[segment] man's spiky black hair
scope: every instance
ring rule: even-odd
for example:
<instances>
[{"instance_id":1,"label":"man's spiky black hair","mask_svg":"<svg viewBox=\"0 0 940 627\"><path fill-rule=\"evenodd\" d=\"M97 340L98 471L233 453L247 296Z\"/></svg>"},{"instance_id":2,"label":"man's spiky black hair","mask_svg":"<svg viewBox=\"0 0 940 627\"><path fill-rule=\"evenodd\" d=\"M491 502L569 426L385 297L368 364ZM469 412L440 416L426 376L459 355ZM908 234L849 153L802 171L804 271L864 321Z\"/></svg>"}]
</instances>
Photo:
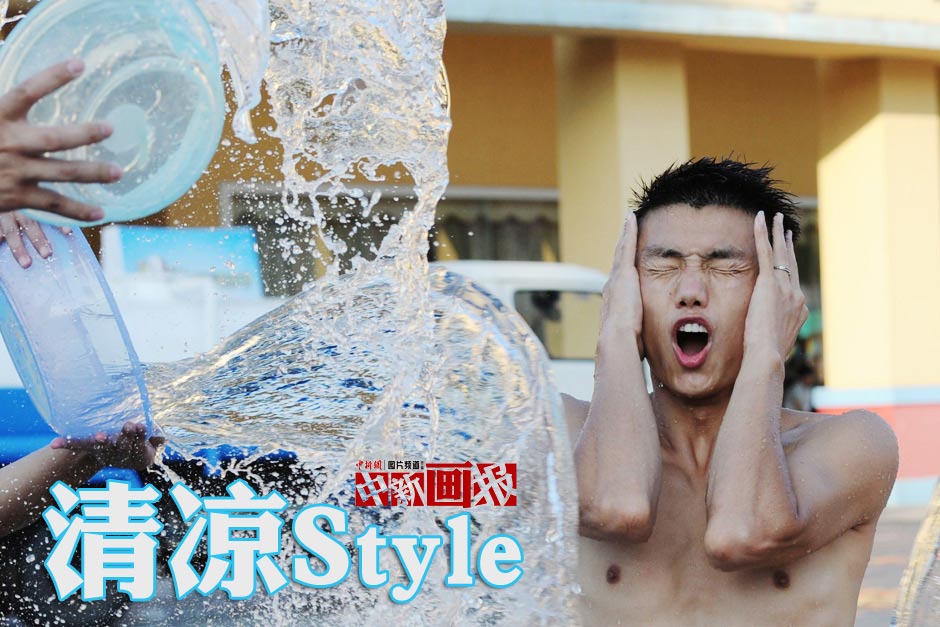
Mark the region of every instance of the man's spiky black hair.
<instances>
[{"instance_id":1,"label":"man's spiky black hair","mask_svg":"<svg viewBox=\"0 0 940 627\"><path fill-rule=\"evenodd\" d=\"M769 166L758 167L753 163L743 163L727 158L717 161L713 158L702 158L671 166L664 172L642 187L635 195L636 215L638 223L649 211L675 204L686 204L696 208L714 205L735 208L754 215L763 209L771 239L774 215L781 212L784 217L784 229L792 231L794 243L800 235L799 212L792 195L779 189L779 181L770 178L773 168Z\"/></svg>"}]
</instances>

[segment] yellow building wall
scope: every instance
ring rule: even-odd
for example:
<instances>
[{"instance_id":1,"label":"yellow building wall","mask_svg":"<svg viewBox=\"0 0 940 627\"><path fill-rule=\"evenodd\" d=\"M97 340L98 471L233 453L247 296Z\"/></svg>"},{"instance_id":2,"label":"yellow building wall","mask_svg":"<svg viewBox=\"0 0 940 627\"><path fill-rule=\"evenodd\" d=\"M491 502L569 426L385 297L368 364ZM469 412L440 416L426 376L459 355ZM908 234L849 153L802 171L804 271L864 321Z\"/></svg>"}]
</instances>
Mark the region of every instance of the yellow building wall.
<instances>
[{"instance_id":1,"label":"yellow building wall","mask_svg":"<svg viewBox=\"0 0 940 627\"><path fill-rule=\"evenodd\" d=\"M823 128L819 169L819 217L827 386L838 388L929 386L940 382L940 367L935 356L940 352L940 335L935 330L940 303L940 111L936 66L927 63L876 60L830 63L823 68Z\"/></svg>"},{"instance_id":2,"label":"yellow building wall","mask_svg":"<svg viewBox=\"0 0 940 627\"><path fill-rule=\"evenodd\" d=\"M557 183L556 112L552 39L548 37L450 33L445 41L444 58L450 80L454 128L450 137L448 158L452 185L479 186L555 187ZM249 146L232 133L230 112L218 151L203 176L189 192L150 222L169 225L209 226L219 224L219 191L225 182L257 180L270 183L283 181L279 168L282 151L279 143L266 136L262 129L273 124L265 99L252 115L260 142Z\"/></svg>"},{"instance_id":3,"label":"yellow building wall","mask_svg":"<svg viewBox=\"0 0 940 627\"><path fill-rule=\"evenodd\" d=\"M940 22L940 8L934 0L805 0L656 0L661 3L688 4L722 7L736 7L788 13L809 14L837 17L877 18L899 20Z\"/></svg>"},{"instance_id":4,"label":"yellow building wall","mask_svg":"<svg viewBox=\"0 0 940 627\"><path fill-rule=\"evenodd\" d=\"M451 184L461 186L493 186L556 187L557 139L553 49L552 38L547 36L501 35L451 32L447 35L443 54L451 85L453 127L450 137L448 155Z\"/></svg>"},{"instance_id":5,"label":"yellow building wall","mask_svg":"<svg viewBox=\"0 0 940 627\"><path fill-rule=\"evenodd\" d=\"M448 153L452 186L558 187L558 125L566 122L558 119L553 39L545 36L451 32L445 41L444 58L451 84L453 126ZM696 155L736 155L754 161L776 163L778 177L788 183L791 191L800 195L815 196L815 149L818 132L814 60L746 55L691 50L686 52L691 154ZM259 132L260 142L252 147L235 137L227 123L221 146L205 174L193 189L159 216L163 224L218 225L219 188L224 182L255 179L274 182L282 180L278 169L280 145ZM254 113L257 129L272 124L264 102Z\"/></svg>"},{"instance_id":6,"label":"yellow building wall","mask_svg":"<svg viewBox=\"0 0 940 627\"><path fill-rule=\"evenodd\" d=\"M787 190L800 196L816 196L816 162L819 127L819 116L816 79L816 61L807 59L721 53L691 50L686 53L691 152L695 156L734 156L739 159L775 165L775 177L784 182Z\"/></svg>"},{"instance_id":7,"label":"yellow building wall","mask_svg":"<svg viewBox=\"0 0 940 627\"><path fill-rule=\"evenodd\" d=\"M671 164L688 160L690 151L686 74L683 50L675 45L626 39L559 37L556 44L558 83L559 125L559 235L562 261L589 266L605 272L609 271L616 245L633 198L632 191Z\"/></svg>"}]
</instances>

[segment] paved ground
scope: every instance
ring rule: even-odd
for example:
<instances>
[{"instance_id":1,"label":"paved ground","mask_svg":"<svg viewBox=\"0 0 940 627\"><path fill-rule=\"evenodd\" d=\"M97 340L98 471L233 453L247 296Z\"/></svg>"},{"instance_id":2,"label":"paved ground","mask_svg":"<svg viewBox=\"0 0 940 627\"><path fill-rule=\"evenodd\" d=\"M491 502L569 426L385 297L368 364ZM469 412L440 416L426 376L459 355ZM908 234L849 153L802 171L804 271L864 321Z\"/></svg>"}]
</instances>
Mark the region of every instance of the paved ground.
<instances>
[{"instance_id":1,"label":"paved ground","mask_svg":"<svg viewBox=\"0 0 940 627\"><path fill-rule=\"evenodd\" d=\"M872 556L862 584L855 627L884 627L891 624L898 593L898 586L905 569L917 532L926 513L926 508L887 509L879 522L876 532Z\"/></svg>"}]
</instances>

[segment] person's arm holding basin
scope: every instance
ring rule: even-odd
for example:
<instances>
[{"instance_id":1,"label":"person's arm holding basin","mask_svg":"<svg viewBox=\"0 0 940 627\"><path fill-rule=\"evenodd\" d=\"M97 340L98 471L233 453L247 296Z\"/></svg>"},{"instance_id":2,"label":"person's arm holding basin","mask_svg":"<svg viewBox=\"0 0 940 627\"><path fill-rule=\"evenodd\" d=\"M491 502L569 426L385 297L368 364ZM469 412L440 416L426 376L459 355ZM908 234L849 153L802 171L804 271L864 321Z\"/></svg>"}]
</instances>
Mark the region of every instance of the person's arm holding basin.
<instances>
[{"instance_id":1,"label":"person's arm holding basin","mask_svg":"<svg viewBox=\"0 0 940 627\"><path fill-rule=\"evenodd\" d=\"M49 488L59 480L74 487L83 484L102 468L110 466L142 470L153 464L158 449L165 440L160 434L147 437L145 425L127 422L119 434L110 437L101 432L92 437L77 439L57 437L48 445L0 469L0 538L26 526L39 517L44 509L52 503Z\"/></svg>"},{"instance_id":2,"label":"person's arm holding basin","mask_svg":"<svg viewBox=\"0 0 940 627\"><path fill-rule=\"evenodd\" d=\"M12 252L23 267L29 267L30 257L20 237L21 231L28 236L42 257L48 257L52 251L35 222L16 213L20 209L37 209L84 221L100 220L103 216L102 209L69 198L41 186L42 182L110 183L120 180L122 172L116 165L106 163L57 159L46 154L97 143L108 138L113 130L108 123L99 122L76 125L40 126L27 122L28 112L38 101L79 76L84 70L84 63L76 58L52 66L32 76L0 98L0 237L8 242Z\"/></svg>"},{"instance_id":3,"label":"person's arm holding basin","mask_svg":"<svg viewBox=\"0 0 940 627\"><path fill-rule=\"evenodd\" d=\"M115 165L97 162L58 159L47 154L97 143L111 136L112 128L106 123L52 126L41 126L29 123L26 116L38 101L79 76L84 70L84 62L74 58L41 71L0 97L0 241L6 241L11 252L24 269L33 263L22 238L24 234L43 258L49 257L53 251L37 222L20 213L19 209L37 209L84 221L100 220L103 215L102 209L69 198L41 186L44 182L112 183L121 179L121 170ZM127 422L120 433L111 436L101 433L84 439L56 438L48 445L0 469L0 536L21 529L36 519L51 502L49 488L58 480L77 487L107 466L143 469L151 465L164 438L158 434L148 438L144 425Z\"/></svg>"}]
</instances>

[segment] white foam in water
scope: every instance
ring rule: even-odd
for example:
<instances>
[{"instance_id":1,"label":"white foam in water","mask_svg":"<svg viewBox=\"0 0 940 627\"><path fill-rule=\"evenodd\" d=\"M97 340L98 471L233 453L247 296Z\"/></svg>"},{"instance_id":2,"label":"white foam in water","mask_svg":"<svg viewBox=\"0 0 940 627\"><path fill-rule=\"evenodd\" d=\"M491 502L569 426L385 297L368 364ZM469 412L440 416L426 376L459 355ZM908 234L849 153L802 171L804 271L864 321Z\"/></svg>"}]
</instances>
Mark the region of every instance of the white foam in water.
<instances>
[{"instance_id":1,"label":"white foam in water","mask_svg":"<svg viewBox=\"0 0 940 627\"><path fill-rule=\"evenodd\" d=\"M0 27L8 25L21 19L23 15L17 15L13 17L9 17L9 0L0 0ZM2 45L4 41L0 41L0 45Z\"/></svg>"},{"instance_id":2,"label":"white foam in water","mask_svg":"<svg viewBox=\"0 0 940 627\"><path fill-rule=\"evenodd\" d=\"M271 53L264 78L276 127L267 130L284 145L285 211L295 223L323 235L325 277L277 310L240 331L212 351L191 361L149 368L147 378L156 417L176 450L190 455L225 444L245 452L245 461L225 468L219 486L243 471L266 490L279 489L294 505L330 502L350 513L350 539L374 523L386 534L442 534L442 520L462 509L417 507L355 508L353 498L354 465L361 459L415 459L445 462L514 462L518 464L518 507L473 507L473 551L491 534L510 533L523 544L524 578L510 588L492 589L479 580L470 588L444 588L449 549L443 546L418 598L403 606L389 601L386 588L368 590L354 576L335 589L307 590L295 585L272 597L259 592L251 602L230 602L220 592L205 600L195 594L181 602L147 604L145 624L175 624L193 617L225 623L249 610L257 624L365 624L371 620L432 625L526 623L569 624L574 620L575 522L577 508L569 445L545 352L518 316L453 275L427 275L427 231L433 223L435 204L447 185L446 142L450 124L440 62L446 23L441 0L339 1L271 0ZM343 206L343 232L366 230L378 219L372 212L380 194L360 188L363 180L417 199L366 257L351 257L329 217ZM252 461L275 451L289 451L297 457L287 468L268 473ZM298 246L287 226L281 236L288 264ZM395 581L404 575L388 549L381 560ZM303 194L314 200L311 212L300 208ZM229 40L222 49L243 50L241 43ZM285 559L298 551L290 545L281 553ZM169 538L183 533L168 523Z\"/></svg>"}]
</instances>

